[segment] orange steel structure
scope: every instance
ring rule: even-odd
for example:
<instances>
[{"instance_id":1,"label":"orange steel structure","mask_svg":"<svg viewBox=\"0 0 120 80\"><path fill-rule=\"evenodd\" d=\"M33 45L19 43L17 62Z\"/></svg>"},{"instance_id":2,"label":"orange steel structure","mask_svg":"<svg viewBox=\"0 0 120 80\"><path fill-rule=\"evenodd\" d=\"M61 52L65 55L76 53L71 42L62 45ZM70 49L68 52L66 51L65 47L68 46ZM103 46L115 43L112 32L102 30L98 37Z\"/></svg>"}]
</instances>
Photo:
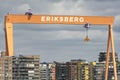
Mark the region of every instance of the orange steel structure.
<instances>
[{"instance_id":1,"label":"orange steel structure","mask_svg":"<svg viewBox=\"0 0 120 80\"><path fill-rule=\"evenodd\" d=\"M86 24L88 22L92 25L108 25L109 28L108 37L107 53L106 58L106 67L105 76L105 80L108 80L108 73L109 61L110 49L112 52L113 64L114 72L114 76L115 80L117 80L117 75L115 55L114 43L114 39L112 26L114 22L114 17L112 16L75 16L59 15L21 15L13 14L9 14L5 16L5 31L6 47L6 56L14 56L13 35L13 24L18 24L16 23L23 24L72 24L77 25Z\"/></svg>"}]
</instances>

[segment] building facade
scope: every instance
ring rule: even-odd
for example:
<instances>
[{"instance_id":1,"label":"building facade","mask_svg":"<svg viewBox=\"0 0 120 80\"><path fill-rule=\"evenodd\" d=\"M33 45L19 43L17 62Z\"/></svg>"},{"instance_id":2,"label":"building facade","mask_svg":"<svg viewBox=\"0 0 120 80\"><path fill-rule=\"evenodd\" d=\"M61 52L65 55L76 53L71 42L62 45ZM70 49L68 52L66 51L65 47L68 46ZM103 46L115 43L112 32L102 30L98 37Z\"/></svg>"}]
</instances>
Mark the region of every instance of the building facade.
<instances>
[{"instance_id":1,"label":"building facade","mask_svg":"<svg viewBox=\"0 0 120 80\"><path fill-rule=\"evenodd\" d=\"M40 63L40 79L43 80L49 80L50 78L50 72L48 66L48 64L46 63Z\"/></svg>"},{"instance_id":2,"label":"building facade","mask_svg":"<svg viewBox=\"0 0 120 80\"><path fill-rule=\"evenodd\" d=\"M79 62L78 65L78 80L94 80L94 72L95 74L94 67L95 69L96 62L87 63L85 62Z\"/></svg>"},{"instance_id":3,"label":"building facade","mask_svg":"<svg viewBox=\"0 0 120 80\"><path fill-rule=\"evenodd\" d=\"M68 65L67 67L66 63L63 63L55 62L56 66L56 80L69 80L68 77Z\"/></svg>"},{"instance_id":4,"label":"building facade","mask_svg":"<svg viewBox=\"0 0 120 80\"><path fill-rule=\"evenodd\" d=\"M75 60L71 60L71 61L66 63L68 67L68 76L69 80L79 80L79 77L81 77L81 74L79 74L80 72L80 64L85 62L85 60L77 59L73 59Z\"/></svg>"},{"instance_id":5,"label":"building facade","mask_svg":"<svg viewBox=\"0 0 120 80\"><path fill-rule=\"evenodd\" d=\"M106 54L108 53L104 52L100 52L99 55L99 60L98 58L99 62L103 62L106 61ZM110 57L109 62L110 62L114 61L112 59L112 53L110 53ZM115 54L116 62L118 62L118 56L116 52Z\"/></svg>"},{"instance_id":6,"label":"building facade","mask_svg":"<svg viewBox=\"0 0 120 80\"><path fill-rule=\"evenodd\" d=\"M68 70L68 76L69 80L77 80L78 78L78 63L76 62L67 62Z\"/></svg>"},{"instance_id":7,"label":"building facade","mask_svg":"<svg viewBox=\"0 0 120 80\"><path fill-rule=\"evenodd\" d=\"M56 80L56 64L54 63L49 63L50 75L50 80Z\"/></svg>"},{"instance_id":8,"label":"building facade","mask_svg":"<svg viewBox=\"0 0 120 80\"><path fill-rule=\"evenodd\" d=\"M0 80L40 80L40 68L39 70L40 66L39 65L40 61L40 57L38 56L24 56L20 55L17 57L13 56L11 57L5 56L1 56L0 61Z\"/></svg>"},{"instance_id":9,"label":"building facade","mask_svg":"<svg viewBox=\"0 0 120 80\"><path fill-rule=\"evenodd\" d=\"M56 67L54 63L47 63L43 62L45 63L40 63L40 80L56 80L56 68L54 67Z\"/></svg>"},{"instance_id":10,"label":"building facade","mask_svg":"<svg viewBox=\"0 0 120 80\"><path fill-rule=\"evenodd\" d=\"M105 62L98 62L97 64L96 62L95 71L95 75L94 73L95 80L104 80L105 76Z\"/></svg>"},{"instance_id":11,"label":"building facade","mask_svg":"<svg viewBox=\"0 0 120 80\"><path fill-rule=\"evenodd\" d=\"M99 55L98 61L99 61L96 65L96 75L95 73L96 77L96 80L104 80L105 78L105 68L106 56L106 52L100 52ZM108 79L110 80L114 80L114 76L113 63L112 54L110 51L110 55L109 64L108 71L109 75L108 73ZM119 69L120 69L118 57L117 53L115 53L116 64L118 76L118 80L120 77L120 73L119 75L120 71Z\"/></svg>"},{"instance_id":12,"label":"building facade","mask_svg":"<svg viewBox=\"0 0 120 80\"><path fill-rule=\"evenodd\" d=\"M13 79L12 70L12 57L8 57L6 56L5 58L5 53L3 52L1 52L0 63L0 80L13 80L12 77Z\"/></svg>"}]
</instances>

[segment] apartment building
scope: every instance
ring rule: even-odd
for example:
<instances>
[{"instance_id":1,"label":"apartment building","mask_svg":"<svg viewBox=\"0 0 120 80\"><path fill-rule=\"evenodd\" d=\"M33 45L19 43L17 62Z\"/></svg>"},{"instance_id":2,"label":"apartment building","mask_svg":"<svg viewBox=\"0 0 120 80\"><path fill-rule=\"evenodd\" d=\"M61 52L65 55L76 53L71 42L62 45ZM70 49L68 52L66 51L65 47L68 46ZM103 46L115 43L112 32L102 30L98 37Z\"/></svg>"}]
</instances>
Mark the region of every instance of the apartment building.
<instances>
[{"instance_id":1,"label":"apartment building","mask_svg":"<svg viewBox=\"0 0 120 80\"><path fill-rule=\"evenodd\" d=\"M8 57L10 56L5 56L3 52L2 53L2 54L0 58L0 80L40 80L40 68L39 70L40 66L39 67L40 60L40 56L27 56L19 55L18 57L16 56Z\"/></svg>"},{"instance_id":2,"label":"apartment building","mask_svg":"<svg viewBox=\"0 0 120 80\"><path fill-rule=\"evenodd\" d=\"M42 62L44 63L40 63L40 80L56 80L56 71L55 64L54 63L50 63Z\"/></svg>"},{"instance_id":3,"label":"apartment building","mask_svg":"<svg viewBox=\"0 0 120 80\"><path fill-rule=\"evenodd\" d=\"M94 69L96 64L95 62L88 63L84 63L82 62L78 64L78 80L94 80L94 71L95 73Z\"/></svg>"},{"instance_id":4,"label":"apartment building","mask_svg":"<svg viewBox=\"0 0 120 80\"><path fill-rule=\"evenodd\" d=\"M107 61L106 60L106 54L108 53L104 52L100 52L99 55L98 61L101 62ZM110 51L110 57L109 62L110 62L114 61L112 59L112 53ZM115 54L116 62L118 62L118 56L116 52Z\"/></svg>"},{"instance_id":5,"label":"apartment building","mask_svg":"<svg viewBox=\"0 0 120 80\"><path fill-rule=\"evenodd\" d=\"M55 62L56 66L56 80L69 80L68 77L68 65L67 67L66 63Z\"/></svg>"},{"instance_id":6,"label":"apartment building","mask_svg":"<svg viewBox=\"0 0 120 80\"><path fill-rule=\"evenodd\" d=\"M13 76L12 73L12 57L6 56L5 58L5 52L1 52L0 63L0 80L13 80L12 77Z\"/></svg>"}]
</instances>

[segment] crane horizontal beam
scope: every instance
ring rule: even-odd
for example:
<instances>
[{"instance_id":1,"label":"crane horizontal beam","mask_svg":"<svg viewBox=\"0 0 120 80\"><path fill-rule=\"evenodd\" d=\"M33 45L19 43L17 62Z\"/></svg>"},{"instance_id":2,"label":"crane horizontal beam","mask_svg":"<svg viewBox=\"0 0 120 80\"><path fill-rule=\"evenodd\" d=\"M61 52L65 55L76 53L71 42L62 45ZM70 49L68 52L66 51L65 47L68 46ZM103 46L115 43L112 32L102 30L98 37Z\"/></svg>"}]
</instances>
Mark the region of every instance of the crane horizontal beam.
<instances>
[{"instance_id":1,"label":"crane horizontal beam","mask_svg":"<svg viewBox=\"0 0 120 80\"><path fill-rule=\"evenodd\" d=\"M17 23L24 24L28 24L26 23L31 24L75 24L73 25L77 24L76 25L89 23L92 24L99 25L97 24L102 25L112 25L114 22L114 17L112 16L79 16L65 15L25 15L21 14L23 15L13 14L8 14L10 15L6 15L6 23L10 23L19 24Z\"/></svg>"}]
</instances>

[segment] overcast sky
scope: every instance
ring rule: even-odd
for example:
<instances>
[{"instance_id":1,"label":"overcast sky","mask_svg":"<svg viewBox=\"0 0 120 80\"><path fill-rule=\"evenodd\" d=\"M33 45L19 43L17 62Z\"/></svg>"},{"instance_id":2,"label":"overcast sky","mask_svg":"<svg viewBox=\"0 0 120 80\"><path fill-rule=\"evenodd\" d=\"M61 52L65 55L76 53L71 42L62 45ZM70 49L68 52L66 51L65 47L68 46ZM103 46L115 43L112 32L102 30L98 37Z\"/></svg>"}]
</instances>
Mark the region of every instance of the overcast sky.
<instances>
[{"instance_id":1,"label":"overcast sky","mask_svg":"<svg viewBox=\"0 0 120 80\"><path fill-rule=\"evenodd\" d=\"M97 61L98 59L99 52L103 52L107 50L107 49L108 27L103 25L91 25L91 27L89 30L89 36L92 40L89 42L84 42L85 34L85 30L83 26L84 25L70 25L50 24L30 24L14 24L14 49L15 55L20 55L18 54L27 55L40 55L41 57L41 61L68 61L72 59L84 59L88 61ZM4 17L8 12L12 14L23 14L29 9L31 9L33 13L34 14L59 15L68 15L89 16L115 16L114 30L115 45L115 49L118 54L120 54L120 8L120 0L0 0L0 48L1 50L5 50L5 41L3 27L4 29Z\"/></svg>"}]
</instances>

